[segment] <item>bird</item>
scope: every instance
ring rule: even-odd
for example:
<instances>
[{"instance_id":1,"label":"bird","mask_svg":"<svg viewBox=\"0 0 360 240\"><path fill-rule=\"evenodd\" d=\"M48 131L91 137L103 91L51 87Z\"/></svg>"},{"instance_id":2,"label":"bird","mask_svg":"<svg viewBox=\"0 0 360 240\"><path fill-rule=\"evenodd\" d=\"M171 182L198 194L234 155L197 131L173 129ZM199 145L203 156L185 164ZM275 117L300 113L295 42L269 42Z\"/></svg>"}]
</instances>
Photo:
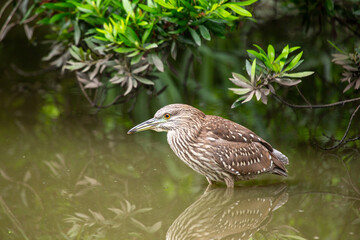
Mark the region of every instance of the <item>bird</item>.
<instances>
[{"instance_id":1,"label":"bird","mask_svg":"<svg viewBox=\"0 0 360 240\"><path fill-rule=\"evenodd\" d=\"M243 187L232 189L212 188L204 192L199 199L198 199L182 212L174 221L169 228L166 235L166 240L201 239L250 239L256 232L263 231L270 232L272 229L266 226L271 222L273 212L287 203L288 197L287 185L283 183L278 184L266 185L259 186Z\"/></svg>"},{"instance_id":2,"label":"bird","mask_svg":"<svg viewBox=\"0 0 360 240\"><path fill-rule=\"evenodd\" d=\"M167 132L167 142L175 154L179 158L191 168L205 177L210 185L216 182L225 182L227 188L234 188L235 182L242 180L247 180L264 173L270 173L286 177L288 172L285 167L289 162L287 157L249 129L237 123L219 116L207 115L200 110L189 105L176 103L167 105L158 110L152 118L137 125L129 130L128 134L134 133L147 130L153 130L159 132Z\"/></svg>"}]
</instances>

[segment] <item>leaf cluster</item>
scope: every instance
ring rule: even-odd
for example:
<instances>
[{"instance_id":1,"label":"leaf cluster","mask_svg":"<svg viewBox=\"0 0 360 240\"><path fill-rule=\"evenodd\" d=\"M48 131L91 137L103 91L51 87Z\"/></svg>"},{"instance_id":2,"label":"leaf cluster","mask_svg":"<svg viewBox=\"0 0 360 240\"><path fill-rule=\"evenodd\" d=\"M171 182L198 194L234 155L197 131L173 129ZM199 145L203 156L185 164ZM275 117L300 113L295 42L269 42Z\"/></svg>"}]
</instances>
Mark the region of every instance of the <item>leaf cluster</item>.
<instances>
[{"instance_id":1,"label":"leaf cluster","mask_svg":"<svg viewBox=\"0 0 360 240\"><path fill-rule=\"evenodd\" d=\"M333 59L332 60L335 64L340 65L343 69L343 71L341 81L343 82L347 82L347 86L344 88L343 92L345 92L353 88L357 91L360 87L360 48L356 48L354 52L355 53L346 53L342 51L339 49L340 53L336 53L332 54Z\"/></svg>"},{"instance_id":2,"label":"leaf cluster","mask_svg":"<svg viewBox=\"0 0 360 240\"><path fill-rule=\"evenodd\" d=\"M57 57L56 65L77 73L78 81L83 84L85 89L90 88L109 87L115 84L123 89L122 95L127 95L133 90L142 85L150 86L154 84L151 74L157 71L164 71L169 56L176 60L179 48L201 46L203 39L210 41L212 36L224 36L239 19L253 16L245 7L257 1L250 0L235 2L227 0L216 1L160 0L134 1L124 0L120 1L110 0L62 0L54 2L39 3L30 8L28 15L37 14L39 19L38 24L51 25L53 31L48 36L55 46L60 44L64 47L57 47L57 52L45 57L49 60ZM103 79L99 76L108 76Z\"/></svg>"},{"instance_id":3,"label":"leaf cluster","mask_svg":"<svg viewBox=\"0 0 360 240\"><path fill-rule=\"evenodd\" d=\"M261 100L264 104L267 104L267 96L271 93L275 93L275 89L272 84L276 83L283 86L294 86L300 83L302 78L313 74L313 71L292 72L305 60L301 59L303 52L298 53L295 55L291 54L301 47L290 47L286 45L278 56L276 56L274 47L270 44L268 45L266 53L259 45L254 44L258 51L252 50L247 50L250 60L246 60L246 71L250 78L250 79L238 73L233 73L233 78L228 79L241 88L230 88L234 93L242 96L236 100L232 106L233 108L240 102L245 103L251 100L255 95L257 100Z\"/></svg>"}]
</instances>

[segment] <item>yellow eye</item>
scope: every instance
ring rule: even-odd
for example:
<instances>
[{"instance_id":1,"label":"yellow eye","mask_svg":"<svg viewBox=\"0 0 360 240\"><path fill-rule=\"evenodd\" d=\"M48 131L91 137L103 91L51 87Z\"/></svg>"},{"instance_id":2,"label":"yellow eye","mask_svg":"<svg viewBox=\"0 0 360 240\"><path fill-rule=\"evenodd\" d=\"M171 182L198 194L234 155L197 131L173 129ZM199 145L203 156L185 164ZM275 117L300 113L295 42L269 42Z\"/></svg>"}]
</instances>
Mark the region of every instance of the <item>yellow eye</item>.
<instances>
[{"instance_id":1,"label":"yellow eye","mask_svg":"<svg viewBox=\"0 0 360 240\"><path fill-rule=\"evenodd\" d=\"M166 120L170 118L172 116L168 113L167 113L163 115L165 116L164 117Z\"/></svg>"}]
</instances>

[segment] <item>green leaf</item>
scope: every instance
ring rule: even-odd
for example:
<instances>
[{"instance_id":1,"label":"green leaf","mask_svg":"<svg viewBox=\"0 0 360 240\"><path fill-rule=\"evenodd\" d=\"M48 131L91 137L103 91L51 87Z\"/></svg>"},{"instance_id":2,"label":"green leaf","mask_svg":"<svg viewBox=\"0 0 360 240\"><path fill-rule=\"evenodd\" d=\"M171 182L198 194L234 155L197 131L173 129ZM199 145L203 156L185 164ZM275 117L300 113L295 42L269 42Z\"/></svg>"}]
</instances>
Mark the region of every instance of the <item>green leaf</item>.
<instances>
[{"instance_id":1,"label":"green leaf","mask_svg":"<svg viewBox=\"0 0 360 240\"><path fill-rule=\"evenodd\" d=\"M238 5L232 3L229 3L221 5L229 8L235 12L239 15L241 16L252 17L252 14L248 11Z\"/></svg>"},{"instance_id":2,"label":"green leaf","mask_svg":"<svg viewBox=\"0 0 360 240\"><path fill-rule=\"evenodd\" d=\"M302 81L300 80L293 80L286 78L276 78L275 81L276 82L282 85L287 86L294 86L300 83Z\"/></svg>"},{"instance_id":3,"label":"green leaf","mask_svg":"<svg viewBox=\"0 0 360 240\"><path fill-rule=\"evenodd\" d=\"M164 70L164 66L162 61L158 56L157 54L153 53L154 54L150 54L150 56L155 66L159 71L163 72Z\"/></svg>"},{"instance_id":4,"label":"green leaf","mask_svg":"<svg viewBox=\"0 0 360 240\"><path fill-rule=\"evenodd\" d=\"M245 97L247 97L242 101L242 105L243 104L250 101L254 95L255 93L254 89L253 91L250 91L249 93L244 96Z\"/></svg>"},{"instance_id":5,"label":"green leaf","mask_svg":"<svg viewBox=\"0 0 360 240\"><path fill-rule=\"evenodd\" d=\"M249 92L251 89L247 88L230 88L228 89L232 91L236 94L239 95L243 95Z\"/></svg>"},{"instance_id":6,"label":"green leaf","mask_svg":"<svg viewBox=\"0 0 360 240\"><path fill-rule=\"evenodd\" d=\"M32 5L26 12L24 16L20 22L20 24L21 26L24 22L29 16L37 4L36 3L32 4Z\"/></svg>"},{"instance_id":7,"label":"green leaf","mask_svg":"<svg viewBox=\"0 0 360 240\"><path fill-rule=\"evenodd\" d=\"M214 12L217 12L219 16L225 19L227 19L232 16L230 12L227 11L223 8L219 8Z\"/></svg>"},{"instance_id":8,"label":"green leaf","mask_svg":"<svg viewBox=\"0 0 360 240\"><path fill-rule=\"evenodd\" d=\"M287 66L283 72L290 71L300 60L302 56L303 52L302 50L299 54L298 53Z\"/></svg>"},{"instance_id":9,"label":"green leaf","mask_svg":"<svg viewBox=\"0 0 360 240\"><path fill-rule=\"evenodd\" d=\"M137 74L142 72L146 70L147 68L148 70L149 64L146 64L142 66L135 69L131 71L133 75L134 74Z\"/></svg>"},{"instance_id":10,"label":"green leaf","mask_svg":"<svg viewBox=\"0 0 360 240\"><path fill-rule=\"evenodd\" d=\"M234 2L231 4L235 4L239 6L246 6L250 5L258 0L249 0L247 1Z\"/></svg>"},{"instance_id":11,"label":"green leaf","mask_svg":"<svg viewBox=\"0 0 360 240\"><path fill-rule=\"evenodd\" d=\"M241 105L241 102L239 101L242 101L248 97L246 96L242 96L238 98L231 106L231 108L233 108L237 107Z\"/></svg>"},{"instance_id":12,"label":"green leaf","mask_svg":"<svg viewBox=\"0 0 360 240\"><path fill-rule=\"evenodd\" d=\"M80 28L77 21L75 21L73 22L74 30L74 39L75 45L78 45L81 35L81 33Z\"/></svg>"},{"instance_id":13,"label":"green leaf","mask_svg":"<svg viewBox=\"0 0 360 240\"><path fill-rule=\"evenodd\" d=\"M59 2L55 3L47 3L43 4L43 6L49 9L60 11L64 11L68 8L74 8L74 5L69 3L62 2Z\"/></svg>"},{"instance_id":14,"label":"green leaf","mask_svg":"<svg viewBox=\"0 0 360 240\"><path fill-rule=\"evenodd\" d=\"M153 25L151 25L151 27L147 29L146 30L143 35L142 38L142 43L144 44L145 43L152 32Z\"/></svg>"},{"instance_id":15,"label":"green leaf","mask_svg":"<svg viewBox=\"0 0 360 240\"><path fill-rule=\"evenodd\" d=\"M150 80L143 77L138 76L136 75L132 75L135 79L142 83L146 85L155 85L153 84L155 83Z\"/></svg>"},{"instance_id":16,"label":"green leaf","mask_svg":"<svg viewBox=\"0 0 360 240\"><path fill-rule=\"evenodd\" d=\"M193 39L198 46L201 46L201 41L200 37L197 32L193 29L192 28L188 28L189 31Z\"/></svg>"},{"instance_id":17,"label":"green leaf","mask_svg":"<svg viewBox=\"0 0 360 240\"><path fill-rule=\"evenodd\" d=\"M134 48L124 48L120 47L113 50L119 53L127 53L132 52L138 49Z\"/></svg>"},{"instance_id":18,"label":"green leaf","mask_svg":"<svg viewBox=\"0 0 360 240\"><path fill-rule=\"evenodd\" d=\"M258 45L257 44L253 44L253 46L255 46L259 51L259 52L265 56L267 55L265 51Z\"/></svg>"},{"instance_id":19,"label":"green leaf","mask_svg":"<svg viewBox=\"0 0 360 240\"><path fill-rule=\"evenodd\" d=\"M266 61L265 59L267 58L266 55L264 55L253 50L247 50L247 52L260 60L264 62Z\"/></svg>"},{"instance_id":20,"label":"green leaf","mask_svg":"<svg viewBox=\"0 0 360 240\"><path fill-rule=\"evenodd\" d=\"M268 67L266 68L273 69L273 67L264 51L263 51L259 53L253 50L247 50L247 52L251 54L261 61L262 62Z\"/></svg>"},{"instance_id":21,"label":"green leaf","mask_svg":"<svg viewBox=\"0 0 360 240\"><path fill-rule=\"evenodd\" d=\"M143 52L139 54L133 57L132 57L131 61L131 65L133 65L139 62L141 59L144 53L145 52Z\"/></svg>"},{"instance_id":22,"label":"green leaf","mask_svg":"<svg viewBox=\"0 0 360 240\"><path fill-rule=\"evenodd\" d=\"M176 7L169 3L164 1L165 0L155 0L156 3L166 8L171 9L176 9Z\"/></svg>"},{"instance_id":23,"label":"green leaf","mask_svg":"<svg viewBox=\"0 0 360 240\"><path fill-rule=\"evenodd\" d=\"M248 75L251 76L251 65L249 61L247 60L245 60L246 66L245 64L246 70Z\"/></svg>"},{"instance_id":24,"label":"green leaf","mask_svg":"<svg viewBox=\"0 0 360 240\"><path fill-rule=\"evenodd\" d=\"M86 63L78 62L68 61L67 64L69 64L64 67L67 69L72 70L76 70L86 67L87 65Z\"/></svg>"},{"instance_id":25,"label":"green leaf","mask_svg":"<svg viewBox=\"0 0 360 240\"><path fill-rule=\"evenodd\" d=\"M198 0L200 4L202 7L207 8L211 6L210 4L211 2L204 0Z\"/></svg>"},{"instance_id":26,"label":"green leaf","mask_svg":"<svg viewBox=\"0 0 360 240\"><path fill-rule=\"evenodd\" d=\"M145 47L145 49L149 50L150 49L156 48L159 46L155 43L150 43L152 44L147 44Z\"/></svg>"},{"instance_id":27,"label":"green leaf","mask_svg":"<svg viewBox=\"0 0 360 240\"><path fill-rule=\"evenodd\" d=\"M204 39L209 41L211 40L211 36L208 29L203 25L199 25L200 32L202 36Z\"/></svg>"},{"instance_id":28,"label":"green leaf","mask_svg":"<svg viewBox=\"0 0 360 240\"><path fill-rule=\"evenodd\" d=\"M291 70L291 71L295 70L298 66L302 64L304 60L302 58Z\"/></svg>"},{"instance_id":29,"label":"green leaf","mask_svg":"<svg viewBox=\"0 0 360 240\"><path fill-rule=\"evenodd\" d=\"M84 5L80 6L77 6L77 9L82 12L87 13L93 14L91 13L93 13L93 9L89 6Z\"/></svg>"},{"instance_id":30,"label":"green leaf","mask_svg":"<svg viewBox=\"0 0 360 240\"><path fill-rule=\"evenodd\" d=\"M135 42L139 42L139 38L138 37L133 29L127 26L125 31L125 35L124 35L131 43L135 44Z\"/></svg>"},{"instance_id":31,"label":"green leaf","mask_svg":"<svg viewBox=\"0 0 360 240\"><path fill-rule=\"evenodd\" d=\"M152 8L146 5L142 4L138 4L138 5L141 9L145 11L153 14L157 14L158 13L158 9L156 8Z\"/></svg>"},{"instance_id":32,"label":"green leaf","mask_svg":"<svg viewBox=\"0 0 360 240\"><path fill-rule=\"evenodd\" d=\"M69 52L72 57L81 62L82 60L80 52L80 49L78 48L74 45L73 46L72 45L70 49L69 47Z\"/></svg>"},{"instance_id":33,"label":"green leaf","mask_svg":"<svg viewBox=\"0 0 360 240\"><path fill-rule=\"evenodd\" d=\"M296 47L292 47L289 49L289 53L290 53L298 49L300 49L300 47L298 46L294 46Z\"/></svg>"},{"instance_id":34,"label":"green leaf","mask_svg":"<svg viewBox=\"0 0 360 240\"><path fill-rule=\"evenodd\" d=\"M346 54L347 54L347 53L343 51L339 48L332 42L329 40L326 41L338 51L341 53Z\"/></svg>"},{"instance_id":35,"label":"green leaf","mask_svg":"<svg viewBox=\"0 0 360 240\"><path fill-rule=\"evenodd\" d=\"M138 55L140 52L139 50L135 50L135 51L127 55L127 57L130 57L131 58Z\"/></svg>"},{"instance_id":36,"label":"green leaf","mask_svg":"<svg viewBox=\"0 0 360 240\"><path fill-rule=\"evenodd\" d=\"M273 70L274 68L271 61L270 60L267 54L261 47L256 44L253 44L253 46L254 46L259 50L259 54L257 58L263 62L266 66L269 69Z\"/></svg>"},{"instance_id":37,"label":"green leaf","mask_svg":"<svg viewBox=\"0 0 360 240\"><path fill-rule=\"evenodd\" d=\"M67 16L71 15L72 14L67 12L65 13L60 13L55 15L51 17L49 23L52 24L66 17Z\"/></svg>"},{"instance_id":38,"label":"green leaf","mask_svg":"<svg viewBox=\"0 0 360 240\"><path fill-rule=\"evenodd\" d=\"M282 51L282 52L275 60L275 62L278 62L280 67L280 71L281 71L287 59L289 52L289 47L287 44Z\"/></svg>"},{"instance_id":39,"label":"green leaf","mask_svg":"<svg viewBox=\"0 0 360 240\"><path fill-rule=\"evenodd\" d=\"M268 45L267 54L270 62L271 64L274 60L275 56L275 52L274 47L270 44Z\"/></svg>"},{"instance_id":40,"label":"green leaf","mask_svg":"<svg viewBox=\"0 0 360 240\"><path fill-rule=\"evenodd\" d=\"M306 71L302 72L292 73L286 73L280 75L284 77L296 78L300 78L309 76L313 74L315 72L311 71Z\"/></svg>"},{"instance_id":41,"label":"green leaf","mask_svg":"<svg viewBox=\"0 0 360 240\"><path fill-rule=\"evenodd\" d=\"M238 73L232 73L233 77L234 77L246 83L250 83L250 81L244 76Z\"/></svg>"},{"instance_id":42,"label":"green leaf","mask_svg":"<svg viewBox=\"0 0 360 240\"><path fill-rule=\"evenodd\" d=\"M251 71L251 83L254 84L255 80L256 66L256 60L255 58L252 64Z\"/></svg>"},{"instance_id":43,"label":"green leaf","mask_svg":"<svg viewBox=\"0 0 360 240\"><path fill-rule=\"evenodd\" d=\"M172 43L171 48L171 55L174 60L176 60L177 55L177 51L176 42L175 39Z\"/></svg>"},{"instance_id":44,"label":"green leaf","mask_svg":"<svg viewBox=\"0 0 360 240\"><path fill-rule=\"evenodd\" d=\"M180 0L183 5L188 9L193 12L194 12L198 11L190 4L188 0Z\"/></svg>"},{"instance_id":45,"label":"green leaf","mask_svg":"<svg viewBox=\"0 0 360 240\"><path fill-rule=\"evenodd\" d=\"M133 15L133 9L130 2L128 1L130 0L122 0L123 4L123 6L125 10L128 15Z\"/></svg>"}]
</instances>

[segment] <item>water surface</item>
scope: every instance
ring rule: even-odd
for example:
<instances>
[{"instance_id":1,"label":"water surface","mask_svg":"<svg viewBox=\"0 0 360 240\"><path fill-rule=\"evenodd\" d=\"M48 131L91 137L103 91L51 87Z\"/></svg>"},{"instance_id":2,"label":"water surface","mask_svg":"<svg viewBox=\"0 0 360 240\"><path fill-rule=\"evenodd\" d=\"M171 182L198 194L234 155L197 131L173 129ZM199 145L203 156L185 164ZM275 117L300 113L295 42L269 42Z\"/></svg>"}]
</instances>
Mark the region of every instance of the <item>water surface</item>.
<instances>
[{"instance_id":1,"label":"water surface","mask_svg":"<svg viewBox=\"0 0 360 240\"><path fill-rule=\"evenodd\" d=\"M359 150L349 149L339 155L308 147L296 149L288 148L285 143L276 147L288 155L290 160L289 175L287 179L276 176L266 175L246 183L240 183L233 192L220 185L207 189L207 180L185 166L171 151L166 142L166 134L153 132L127 135L125 131L108 132L93 118L69 119L55 122L31 121L22 116L10 117L3 113L0 131L0 235L1 239L233 239L358 239L360 233Z\"/></svg>"}]
</instances>

